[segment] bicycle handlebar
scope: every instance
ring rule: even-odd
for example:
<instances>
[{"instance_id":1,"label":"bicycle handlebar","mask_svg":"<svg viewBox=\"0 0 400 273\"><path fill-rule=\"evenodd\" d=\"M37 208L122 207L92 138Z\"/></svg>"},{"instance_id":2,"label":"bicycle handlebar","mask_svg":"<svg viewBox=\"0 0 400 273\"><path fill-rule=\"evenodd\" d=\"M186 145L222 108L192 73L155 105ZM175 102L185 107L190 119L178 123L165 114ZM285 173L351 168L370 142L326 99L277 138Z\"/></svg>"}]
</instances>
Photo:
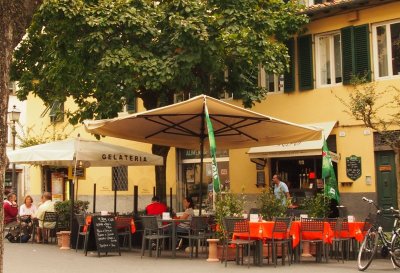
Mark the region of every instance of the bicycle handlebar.
<instances>
[{"instance_id":1,"label":"bicycle handlebar","mask_svg":"<svg viewBox=\"0 0 400 273\"><path fill-rule=\"evenodd\" d=\"M393 212L397 214L398 217L400 217L400 210L397 210L392 207L391 207L388 209L382 209L378 207L372 199L369 199L365 197L362 197L362 200L370 204L372 204L376 207L377 211L377 212L379 215L381 211Z\"/></svg>"}]
</instances>

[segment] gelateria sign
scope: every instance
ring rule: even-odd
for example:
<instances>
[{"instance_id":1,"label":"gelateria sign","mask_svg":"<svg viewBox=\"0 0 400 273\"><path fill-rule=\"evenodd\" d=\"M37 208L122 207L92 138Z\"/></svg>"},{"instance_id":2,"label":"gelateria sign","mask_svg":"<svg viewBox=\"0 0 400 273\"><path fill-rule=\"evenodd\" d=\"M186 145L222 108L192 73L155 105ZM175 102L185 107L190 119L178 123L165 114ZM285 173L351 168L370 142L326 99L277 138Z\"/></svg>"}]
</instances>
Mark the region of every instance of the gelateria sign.
<instances>
[{"instance_id":1,"label":"gelateria sign","mask_svg":"<svg viewBox=\"0 0 400 273\"><path fill-rule=\"evenodd\" d=\"M102 154L102 158L103 160L118 161L122 161L139 162L146 162L148 161L146 156L142 156L123 154Z\"/></svg>"}]
</instances>

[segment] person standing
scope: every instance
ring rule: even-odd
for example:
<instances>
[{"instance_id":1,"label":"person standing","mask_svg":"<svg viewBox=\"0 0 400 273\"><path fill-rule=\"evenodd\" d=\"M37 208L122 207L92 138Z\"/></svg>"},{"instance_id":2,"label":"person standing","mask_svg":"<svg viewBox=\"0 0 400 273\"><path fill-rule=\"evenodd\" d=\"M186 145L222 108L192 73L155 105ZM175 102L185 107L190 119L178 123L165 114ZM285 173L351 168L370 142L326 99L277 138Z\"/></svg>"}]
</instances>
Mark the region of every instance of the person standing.
<instances>
[{"instance_id":1,"label":"person standing","mask_svg":"<svg viewBox=\"0 0 400 273\"><path fill-rule=\"evenodd\" d=\"M286 184L282 181L281 182L281 178L279 175L275 174L272 179L272 180L274 184L274 194L276 198L282 200L282 204L286 205L287 200L290 198L289 190Z\"/></svg>"}]
</instances>

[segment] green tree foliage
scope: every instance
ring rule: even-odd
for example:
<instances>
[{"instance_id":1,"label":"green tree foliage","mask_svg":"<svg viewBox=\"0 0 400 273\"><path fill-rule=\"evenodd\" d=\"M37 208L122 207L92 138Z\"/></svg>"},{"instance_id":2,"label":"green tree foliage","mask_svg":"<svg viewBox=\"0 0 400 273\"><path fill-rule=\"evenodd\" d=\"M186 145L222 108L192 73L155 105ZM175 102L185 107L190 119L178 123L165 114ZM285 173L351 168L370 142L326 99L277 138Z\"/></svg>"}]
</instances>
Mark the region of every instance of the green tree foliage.
<instances>
[{"instance_id":1,"label":"green tree foliage","mask_svg":"<svg viewBox=\"0 0 400 273\"><path fill-rule=\"evenodd\" d=\"M146 110L173 103L174 94L185 93L185 98L202 93L218 98L223 91L233 95L237 99L241 99L247 108L265 98L267 91L258 86L258 69L261 64L269 73L281 73L288 68L289 55L283 41L297 32L307 21L306 15L298 15L298 6L292 0L287 3L281 0L250 0L246 1L230 0L166 0L162 1L142 0L45 0L35 15L24 39L15 51L12 73L13 79L19 81L18 98L25 100L30 92L40 97L49 106L56 100L62 102L71 97L77 105L76 111L65 109L70 122L75 125L85 119L115 118L127 99L134 97L142 99ZM165 166L156 166L156 194L165 200ZM170 148L153 145L153 153L166 157Z\"/></svg>"},{"instance_id":2,"label":"green tree foliage","mask_svg":"<svg viewBox=\"0 0 400 273\"><path fill-rule=\"evenodd\" d=\"M216 194L215 207L215 212L216 222L219 226L219 230L217 236L222 239L224 236L224 230L223 219L226 217L242 217L243 208L245 200L243 194L239 195L234 194L230 192L220 193Z\"/></svg>"},{"instance_id":3,"label":"green tree foliage","mask_svg":"<svg viewBox=\"0 0 400 273\"><path fill-rule=\"evenodd\" d=\"M247 106L264 98L266 92L257 85L258 66L262 64L270 73L281 73L287 68L288 58L287 49L282 42L295 33L307 20L305 15L297 15L297 5L279 0L265 1L210 1L188 0L151 1L147 0L49 0L44 2L36 14L25 38L15 53L13 68L13 78L19 81L19 98L25 99L31 91L50 105L55 99L62 101L71 96L78 106L77 110L69 113L70 121L75 124L83 119L116 117L126 97L134 96L142 98L147 109L172 102L173 94L179 92L195 94L203 93L217 97L224 91L232 93Z\"/></svg>"},{"instance_id":4,"label":"green tree foliage","mask_svg":"<svg viewBox=\"0 0 400 273\"><path fill-rule=\"evenodd\" d=\"M289 201L287 199L286 203L283 203L281 199L277 198L274 194L264 189L260 195L258 197L258 201L260 209L260 212L263 218L266 219L271 220L275 217L282 217L286 215L286 213L288 206ZM285 198L284 193L281 193L281 198Z\"/></svg>"}]
</instances>

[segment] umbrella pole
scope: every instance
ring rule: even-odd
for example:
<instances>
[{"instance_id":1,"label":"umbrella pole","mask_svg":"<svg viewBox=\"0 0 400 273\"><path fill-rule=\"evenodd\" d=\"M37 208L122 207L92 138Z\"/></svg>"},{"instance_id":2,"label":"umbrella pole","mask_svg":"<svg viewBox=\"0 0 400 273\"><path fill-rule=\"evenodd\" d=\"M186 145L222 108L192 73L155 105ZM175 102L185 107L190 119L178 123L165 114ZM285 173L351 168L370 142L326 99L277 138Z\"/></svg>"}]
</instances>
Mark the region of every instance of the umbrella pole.
<instances>
[{"instance_id":1,"label":"umbrella pole","mask_svg":"<svg viewBox=\"0 0 400 273\"><path fill-rule=\"evenodd\" d=\"M94 183L93 192L93 213L97 212L96 211L96 183Z\"/></svg>"},{"instance_id":2,"label":"umbrella pole","mask_svg":"<svg viewBox=\"0 0 400 273\"><path fill-rule=\"evenodd\" d=\"M73 222L74 212L74 181L73 179L68 181L70 181L70 205L71 203L70 210L70 224L69 222L70 227L70 231L72 231ZM72 241L71 239L71 243L72 245Z\"/></svg>"},{"instance_id":3,"label":"umbrella pole","mask_svg":"<svg viewBox=\"0 0 400 273\"><path fill-rule=\"evenodd\" d=\"M114 187L114 216L116 216L117 208L117 189L116 185L114 185L115 189Z\"/></svg>"},{"instance_id":4,"label":"umbrella pole","mask_svg":"<svg viewBox=\"0 0 400 273\"><path fill-rule=\"evenodd\" d=\"M202 195L203 175L203 165L204 153L204 149L205 129L205 106L203 103L203 113L201 119L201 125L200 144L200 177L199 196L199 203L200 201L199 208L199 215L203 214L202 213Z\"/></svg>"}]
</instances>

